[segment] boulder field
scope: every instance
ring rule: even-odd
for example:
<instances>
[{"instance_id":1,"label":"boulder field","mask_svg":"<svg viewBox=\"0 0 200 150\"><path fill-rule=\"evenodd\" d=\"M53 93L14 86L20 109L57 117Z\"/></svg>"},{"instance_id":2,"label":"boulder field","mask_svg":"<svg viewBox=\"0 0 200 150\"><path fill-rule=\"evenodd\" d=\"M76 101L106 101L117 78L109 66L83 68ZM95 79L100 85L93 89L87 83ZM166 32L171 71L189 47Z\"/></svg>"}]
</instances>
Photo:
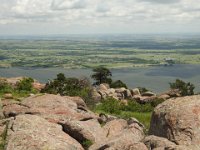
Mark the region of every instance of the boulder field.
<instances>
[{"instance_id":1,"label":"boulder field","mask_svg":"<svg viewBox=\"0 0 200 150\"><path fill-rule=\"evenodd\" d=\"M82 150L86 149L91 150L200 150L200 95L189 96L169 99L157 106L153 112L151 123L148 135L145 135L143 131L143 125L134 118L130 120L126 120L110 116L110 118L106 119L101 115L96 114L89 110L84 102L81 98L77 97L62 96L49 94L41 94L31 96L19 102L5 99L1 101L2 108L0 110L1 117L0 124L0 132L1 136L0 141L0 145L4 145L4 150ZM145 93L149 95L153 93Z\"/></svg>"}]
</instances>

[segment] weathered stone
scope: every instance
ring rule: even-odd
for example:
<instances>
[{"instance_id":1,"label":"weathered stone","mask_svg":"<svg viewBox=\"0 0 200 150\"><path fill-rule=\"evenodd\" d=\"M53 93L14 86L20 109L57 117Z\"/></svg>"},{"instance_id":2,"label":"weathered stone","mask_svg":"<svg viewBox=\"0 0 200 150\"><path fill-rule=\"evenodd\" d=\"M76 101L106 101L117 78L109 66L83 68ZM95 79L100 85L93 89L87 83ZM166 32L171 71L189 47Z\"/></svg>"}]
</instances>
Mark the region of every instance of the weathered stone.
<instances>
[{"instance_id":1,"label":"weathered stone","mask_svg":"<svg viewBox=\"0 0 200 150\"><path fill-rule=\"evenodd\" d=\"M179 145L199 145L200 143L200 116L199 118L200 112L200 95L197 95L193 96L189 96L177 98L173 98L166 101L160 104L155 108L153 113L150 127L149 134L167 138L167 139L174 142Z\"/></svg>"},{"instance_id":2,"label":"weathered stone","mask_svg":"<svg viewBox=\"0 0 200 150\"><path fill-rule=\"evenodd\" d=\"M82 98L77 96L72 97L70 96L63 96L67 99L69 99L77 104L77 106L81 106L87 108L86 104Z\"/></svg>"},{"instance_id":3,"label":"weathered stone","mask_svg":"<svg viewBox=\"0 0 200 150\"><path fill-rule=\"evenodd\" d=\"M11 93L7 93L3 95L3 98L6 99L13 99L13 95Z\"/></svg>"},{"instance_id":4,"label":"weathered stone","mask_svg":"<svg viewBox=\"0 0 200 150\"><path fill-rule=\"evenodd\" d=\"M171 97L167 94L163 94L161 95L157 98L162 99L166 100L170 98Z\"/></svg>"},{"instance_id":5,"label":"weathered stone","mask_svg":"<svg viewBox=\"0 0 200 150\"><path fill-rule=\"evenodd\" d=\"M63 130L67 133L72 137L81 143L88 140L92 142L92 143L97 142L99 142L106 137L105 133L101 127L99 123L96 119L90 119L92 120L82 121L70 121L60 122L59 125L60 123L63 127Z\"/></svg>"},{"instance_id":6,"label":"weathered stone","mask_svg":"<svg viewBox=\"0 0 200 150\"><path fill-rule=\"evenodd\" d=\"M42 90L45 86L46 85L38 82L39 81L34 81L32 84L33 88L39 91L41 91L41 88Z\"/></svg>"},{"instance_id":7,"label":"weathered stone","mask_svg":"<svg viewBox=\"0 0 200 150\"><path fill-rule=\"evenodd\" d=\"M99 86L99 90L103 91L107 91L109 89L109 85L107 84L100 84Z\"/></svg>"},{"instance_id":8,"label":"weathered stone","mask_svg":"<svg viewBox=\"0 0 200 150\"><path fill-rule=\"evenodd\" d=\"M131 90L131 92L132 96L139 95L141 95L140 90L137 88L135 88Z\"/></svg>"},{"instance_id":9,"label":"weathered stone","mask_svg":"<svg viewBox=\"0 0 200 150\"><path fill-rule=\"evenodd\" d=\"M105 91L98 90L100 91L97 92L101 95L101 99L106 99L107 97L107 95Z\"/></svg>"},{"instance_id":10,"label":"weathered stone","mask_svg":"<svg viewBox=\"0 0 200 150\"><path fill-rule=\"evenodd\" d=\"M156 96L156 94L152 92L148 91L143 93L142 92L142 96L146 96L151 97L152 96Z\"/></svg>"},{"instance_id":11,"label":"weathered stone","mask_svg":"<svg viewBox=\"0 0 200 150\"><path fill-rule=\"evenodd\" d=\"M62 121L67 119L76 120L84 120L90 118L96 118L97 116L93 113L85 108L79 108L75 102L68 98L59 96L59 95L46 94L44 95L37 95L29 97L25 99L19 104L15 104L7 105L3 107L3 112L6 117L9 117L11 113L13 117L19 114L33 114L41 116L46 119L50 121L55 122Z\"/></svg>"},{"instance_id":12,"label":"weathered stone","mask_svg":"<svg viewBox=\"0 0 200 150\"><path fill-rule=\"evenodd\" d=\"M106 137L99 142L97 142L94 144L89 148L90 150L109 149L121 150L122 149L128 150L132 149L133 150L137 150L137 147L138 149L140 144L141 150L147 150L146 146L142 143L139 142L144 138L144 136L143 129L136 123L134 123L128 124L127 121L126 121L122 119L116 119L106 123L106 124L103 128L104 132L106 133Z\"/></svg>"},{"instance_id":13,"label":"weathered stone","mask_svg":"<svg viewBox=\"0 0 200 150\"><path fill-rule=\"evenodd\" d=\"M91 93L92 97L92 99L96 102L100 102L102 98L101 97L101 96L97 91L96 89L93 89Z\"/></svg>"},{"instance_id":14,"label":"weathered stone","mask_svg":"<svg viewBox=\"0 0 200 150\"><path fill-rule=\"evenodd\" d=\"M24 105L20 105L16 103L12 103L5 105L3 108L3 113L6 118L10 117L14 117L20 114L24 114L30 111L29 110L30 107Z\"/></svg>"},{"instance_id":15,"label":"weathered stone","mask_svg":"<svg viewBox=\"0 0 200 150\"><path fill-rule=\"evenodd\" d=\"M153 135L145 137L145 139L143 141L145 145L146 145L149 150L160 149L160 150L163 149L163 150L168 149L172 149L176 147L176 144L172 142L165 138L154 136Z\"/></svg>"},{"instance_id":16,"label":"weathered stone","mask_svg":"<svg viewBox=\"0 0 200 150\"><path fill-rule=\"evenodd\" d=\"M127 99L131 99L132 97L132 95L129 89L126 89L124 92L124 98Z\"/></svg>"},{"instance_id":17,"label":"weathered stone","mask_svg":"<svg viewBox=\"0 0 200 150\"><path fill-rule=\"evenodd\" d=\"M8 143L6 149L7 150L42 150L46 149L53 150L73 150L71 149L78 150L83 150L82 146L75 140L72 138L67 134L62 131L62 127L59 125L52 123L50 123L44 119L40 117L33 115L20 115L16 117L16 118L12 123L11 127L9 129L8 127L7 139Z\"/></svg>"},{"instance_id":18,"label":"weathered stone","mask_svg":"<svg viewBox=\"0 0 200 150\"><path fill-rule=\"evenodd\" d=\"M125 93L123 92L127 89L123 87L121 88L119 88L115 89L115 92L118 93Z\"/></svg>"}]
</instances>

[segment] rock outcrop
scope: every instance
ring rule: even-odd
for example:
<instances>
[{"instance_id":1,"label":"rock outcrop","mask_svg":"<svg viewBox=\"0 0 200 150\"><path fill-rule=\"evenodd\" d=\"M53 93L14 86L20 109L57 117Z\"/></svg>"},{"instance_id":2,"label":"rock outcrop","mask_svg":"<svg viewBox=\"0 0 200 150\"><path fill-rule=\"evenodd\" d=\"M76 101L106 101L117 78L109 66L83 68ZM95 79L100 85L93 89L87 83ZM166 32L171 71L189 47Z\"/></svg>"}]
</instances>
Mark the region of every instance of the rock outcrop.
<instances>
[{"instance_id":1,"label":"rock outcrop","mask_svg":"<svg viewBox=\"0 0 200 150\"><path fill-rule=\"evenodd\" d=\"M123 87L121 88L110 88L109 85L105 84L100 84L99 86L93 89L92 95L93 99L97 102L101 102L100 101L109 97L111 97L117 100L125 100L129 99L136 100L137 102L142 104L147 103L152 101L157 97L155 93L148 91L144 93L141 94L139 89L138 88L132 89L127 89Z\"/></svg>"},{"instance_id":2,"label":"rock outcrop","mask_svg":"<svg viewBox=\"0 0 200 150\"><path fill-rule=\"evenodd\" d=\"M78 150L87 149L91 150L104 149L111 149L115 150L119 149L130 150L147 150L147 147L141 142L144 138L143 126L135 119L129 120L128 121L111 116L102 117L101 114L100 117L89 110L83 100L79 97L62 96L49 94L44 94L40 95L36 95L26 98L21 102L6 100L2 101L2 108L3 114L6 119L0 120L0 133L6 136L4 149L7 150L41 150L45 149L54 150Z\"/></svg>"},{"instance_id":3,"label":"rock outcrop","mask_svg":"<svg viewBox=\"0 0 200 150\"><path fill-rule=\"evenodd\" d=\"M200 95L193 95L195 96L190 96L175 98L170 99L158 105L155 109L153 113L150 127L149 134L165 138L174 143L177 145L180 145L188 147L198 147L198 145L200 145L200 113Z\"/></svg>"},{"instance_id":4,"label":"rock outcrop","mask_svg":"<svg viewBox=\"0 0 200 150\"><path fill-rule=\"evenodd\" d=\"M56 124L48 122L48 121L38 116L34 115L30 115L26 114L27 115L21 115L17 116L10 121L7 130L7 134L8 134L6 138L7 141L6 150L42 150L46 149L53 150L83 150L83 148L80 143L79 143L74 139L64 132L62 131L62 127Z\"/></svg>"},{"instance_id":5,"label":"rock outcrop","mask_svg":"<svg viewBox=\"0 0 200 150\"><path fill-rule=\"evenodd\" d=\"M95 114L88 110L85 103L76 97L77 98L63 97L56 95L49 94L45 94L43 95L37 95L26 98L20 103L10 103L4 104L3 110L3 114L7 117L15 116L21 114L34 114L42 117L52 122L57 122L69 119L72 120L84 120L90 118L94 118L98 117Z\"/></svg>"}]
</instances>

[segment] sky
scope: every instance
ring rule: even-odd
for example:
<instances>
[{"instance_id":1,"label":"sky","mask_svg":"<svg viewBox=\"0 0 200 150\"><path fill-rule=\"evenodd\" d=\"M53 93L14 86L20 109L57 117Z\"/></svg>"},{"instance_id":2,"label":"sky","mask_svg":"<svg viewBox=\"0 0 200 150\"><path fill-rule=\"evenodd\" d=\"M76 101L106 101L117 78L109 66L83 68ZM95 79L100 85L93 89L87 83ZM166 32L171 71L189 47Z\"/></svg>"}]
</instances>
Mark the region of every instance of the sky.
<instances>
[{"instance_id":1,"label":"sky","mask_svg":"<svg viewBox=\"0 0 200 150\"><path fill-rule=\"evenodd\" d=\"M200 33L200 0L0 0L0 35L38 35L61 34L111 34L122 33L127 34L142 33Z\"/></svg>"}]
</instances>

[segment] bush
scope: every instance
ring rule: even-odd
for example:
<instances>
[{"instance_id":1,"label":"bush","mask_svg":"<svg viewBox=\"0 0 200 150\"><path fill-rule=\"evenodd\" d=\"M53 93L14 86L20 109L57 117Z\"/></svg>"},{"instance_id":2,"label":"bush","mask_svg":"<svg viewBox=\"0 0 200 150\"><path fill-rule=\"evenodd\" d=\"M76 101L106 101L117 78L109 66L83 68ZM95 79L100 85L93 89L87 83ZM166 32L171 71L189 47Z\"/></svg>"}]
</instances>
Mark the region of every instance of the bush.
<instances>
[{"instance_id":1,"label":"bush","mask_svg":"<svg viewBox=\"0 0 200 150\"><path fill-rule=\"evenodd\" d=\"M154 108L158 105L164 102L165 100L161 98L157 98L155 99L150 103L153 108L154 106Z\"/></svg>"},{"instance_id":2,"label":"bush","mask_svg":"<svg viewBox=\"0 0 200 150\"><path fill-rule=\"evenodd\" d=\"M179 79L175 79L177 80L173 83L168 83L170 84L170 88L173 89L178 89L180 92L181 96L185 96L194 95L194 92L195 86L189 82L187 83Z\"/></svg>"},{"instance_id":3,"label":"bush","mask_svg":"<svg viewBox=\"0 0 200 150\"><path fill-rule=\"evenodd\" d=\"M124 111L139 112L152 112L154 108L150 103L143 104L139 104L139 103L133 100L129 100L131 101L128 101L128 105L126 106L125 107Z\"/></svg>"},{"instance_id":4,"label":"bush","mask_svg":"<svg viewBox=\"0 0 200 150\"><path fill-rule=\"evenodd\" d=\"M32 84L34 81L32 78L23 78L22 80L17 83L17 85L16 89L20 91L32 91L32 87L33 89Z\"/></svg>"},{"instance_id":5,"label":"bush","mask_svg":"<svg viewBox=\"0 0 200 150\"><path fill-rule=\"evenodd\" d=\"M104 112L112 114L120 114L121 109L124 107L124 104L121 103L117 100L113 98L110 97L102 101L102 103L96 106L96 110L102 110Z\"/></svg>"},{"instance_id":6,"label":"bush","mask_svg":"<svg viewBox=\"0 0 200 150\"><path fill-rule=\"evenodd\" d=\"M12 88L7 82L6 80L2 79L0 79L0 93L8 93L12 92L13 89Z\"/></svg>"},{"instance_id":7,"label":"bush","mask_svg":"<svg viewBox=\"0 0 200 150\"><path fill-rule=\"evenodd\" d=\"M149 90L143 87L138 87L139 90L141 94L142 94L149 91Z\"/></svg>"},{"instance_id":8,"label":"bush","mask_svg":"<svg viewBox=\"0 0 200 150\"><path fill-rule=\"evenodd\" d=\"M57 76L57 78L51 81L45 85L44 89L41 90L41 92L46 93L55 94L59 94L63 96L65 95L70 96L78 96L82 97L85 101L86 103L90 97L91 89L90 85L89 80L85 78L81 79L73 78L66 78L64 74L63 73L59 73Z\"/></svg>"},{"instance_id":9,"label":"bush","mask_svg":"<svg viewBox=\"0 0 200 150\"><path fill-rule=\"evenodd\" d=\"M110 87L113 88L119 88L123 87L127 89L127 85L120 80L118 80L116 81L111 83Z\"/></svg>"}]
</instances>

